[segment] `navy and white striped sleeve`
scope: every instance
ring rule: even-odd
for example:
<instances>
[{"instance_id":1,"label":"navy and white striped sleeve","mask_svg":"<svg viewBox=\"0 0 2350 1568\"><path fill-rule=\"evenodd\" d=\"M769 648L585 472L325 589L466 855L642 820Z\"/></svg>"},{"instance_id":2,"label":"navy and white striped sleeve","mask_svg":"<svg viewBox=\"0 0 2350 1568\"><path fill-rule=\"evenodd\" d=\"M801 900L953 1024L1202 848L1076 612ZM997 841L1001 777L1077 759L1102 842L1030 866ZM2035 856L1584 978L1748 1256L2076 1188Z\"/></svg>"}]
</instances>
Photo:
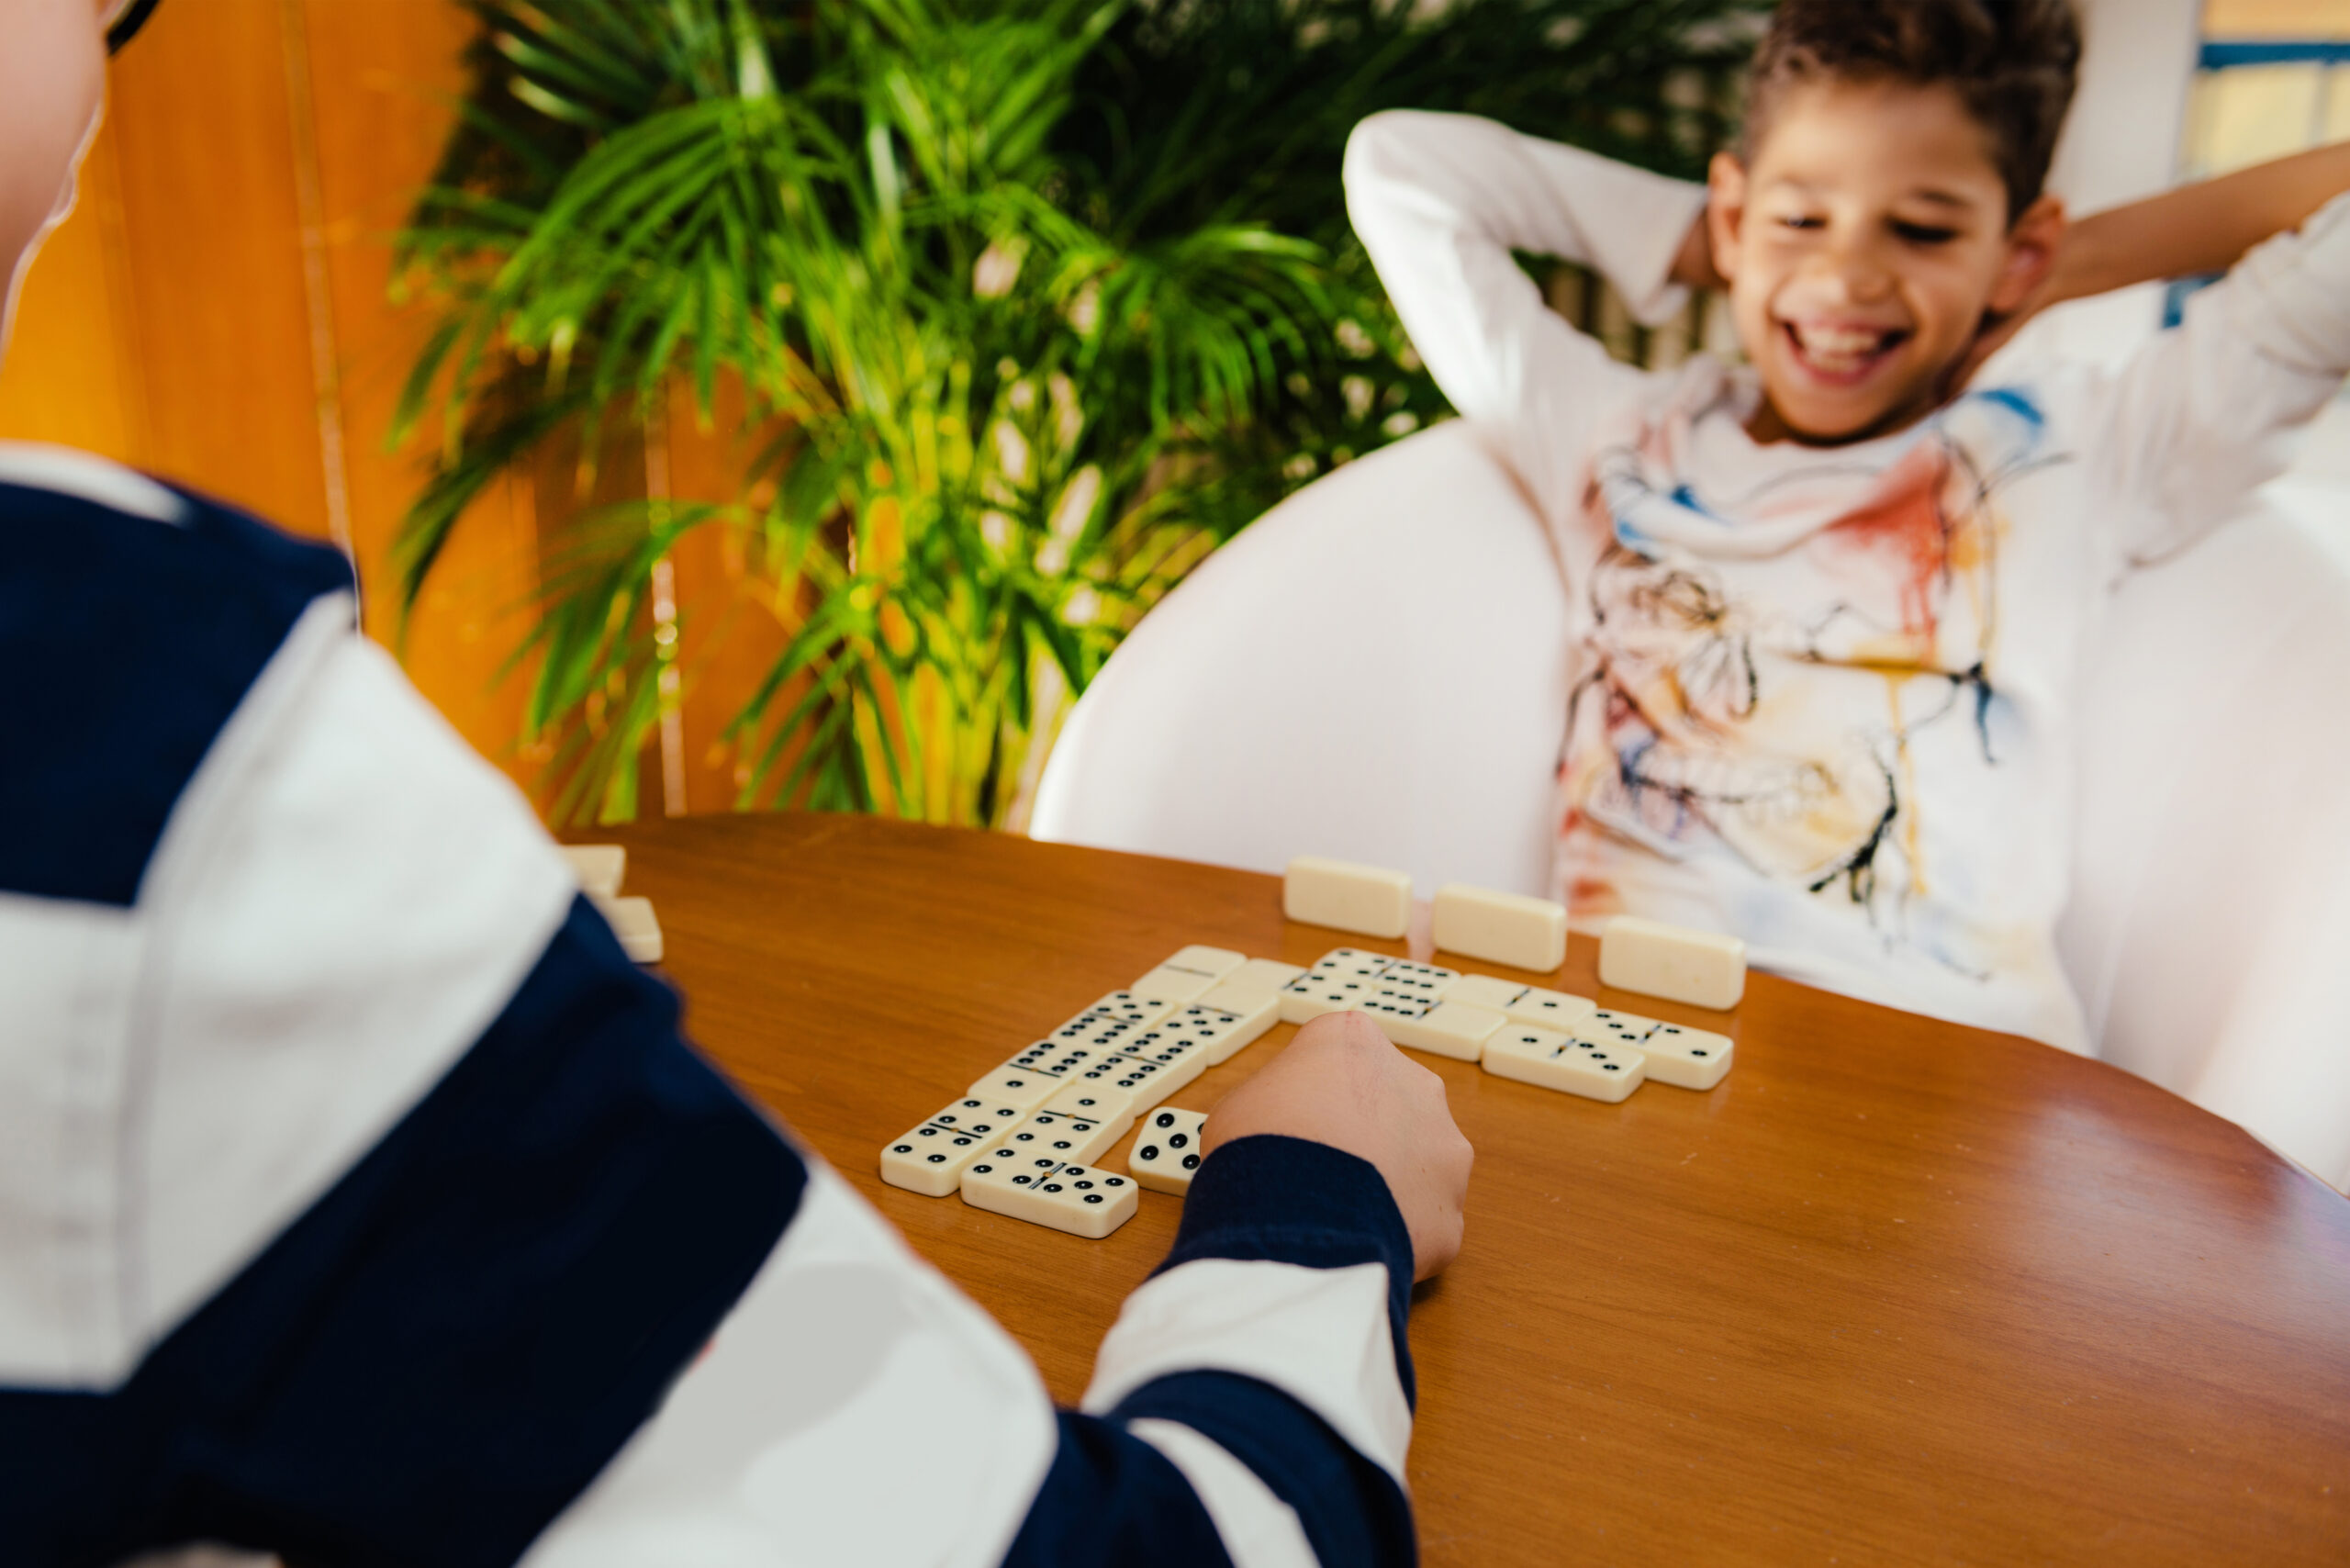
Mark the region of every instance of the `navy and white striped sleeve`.
<instances>
[{"instance_id":1,"label":"navy and white striped sleeve","mask_svg":"<svg viewBox=\"0 0 2350 1568\"><path fill-rule=\"evenodd\" d=\"M1026 1356L822 1164L797 1149L683 1043L675 997L628 962L516 790L468 751L352 625L352 581L341 556L113 466L55 451L0 447L0 661L41 671L22 733L42 743L0 755L0 1556L38 1568L92 1568L198 1542L280 1554L307 1565L587 1568L865 1564L1387 1562L1412 1553L1401 1479L1410 1388L1402 1328L1409 1241L1371 1168L1314 1145L1244 1139L1203 1166L1177 1249L1106 1341L1085 1413L1056 1413Z\"/></svg>"}]
</instances>

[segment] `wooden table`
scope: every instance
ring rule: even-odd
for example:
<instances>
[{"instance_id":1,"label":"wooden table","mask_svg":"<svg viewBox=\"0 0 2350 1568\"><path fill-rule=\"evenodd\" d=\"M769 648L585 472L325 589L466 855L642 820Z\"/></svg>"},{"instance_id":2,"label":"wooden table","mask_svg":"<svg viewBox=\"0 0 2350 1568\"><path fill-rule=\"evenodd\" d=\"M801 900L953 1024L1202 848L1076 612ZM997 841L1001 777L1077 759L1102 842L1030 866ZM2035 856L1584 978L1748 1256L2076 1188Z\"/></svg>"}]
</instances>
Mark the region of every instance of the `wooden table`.
<instances>
[{"instance_id":1,"label":"wooden table","mask_svg":"<svg viewBox=\"0 0 2350 1568\"><path fill-rule=\"evenodd\" d=\"M2119 1070L2031 1043L1900 1014L1757 975L1730 1022L1739 1066L1709 1094L1651 1085L1610 1107L1486 1076L1475 1065L1429 1058L1477 1154L1462 1257L1417 1297L1411 1331L1421 1394L1410 1473L1428 1564L2350 1562L2350 1204L2224 1122ZM923 1252L1022 1339L1063 1402L1080 1394L1098 1338L1172 1238L1181 1205L1154 1193L1117 1235L1096 1244L882 1185L878 1148L1043 1031L1193 940L1304 964L1339 944L1402 949L1282 921L1276 879L1219 868L844 816L692 819L614 833L632 851L627 890L655 900L695 1038L855 1182ZM1595 945L1577 939L1558 985L1617 1006L1719 1028L1722 1016L1596 988ZM1176 1097L1205 1109L1294 1033L1284 1026Z\"/></svg>"}]
</instances>

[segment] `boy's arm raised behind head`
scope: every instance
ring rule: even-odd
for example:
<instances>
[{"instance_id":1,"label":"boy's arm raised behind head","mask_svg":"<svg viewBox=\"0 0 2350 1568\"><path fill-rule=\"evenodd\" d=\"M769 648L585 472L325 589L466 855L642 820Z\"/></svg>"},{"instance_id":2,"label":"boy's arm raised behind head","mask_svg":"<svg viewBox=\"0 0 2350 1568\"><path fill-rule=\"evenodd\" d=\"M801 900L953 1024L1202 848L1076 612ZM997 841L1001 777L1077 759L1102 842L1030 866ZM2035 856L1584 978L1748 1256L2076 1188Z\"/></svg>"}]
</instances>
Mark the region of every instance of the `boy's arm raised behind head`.
<instances>
[{"instance_id":1,"label":"boy's arm raised behind head","mask_svg":"<svg viewBox=\"0 0 2350 1568\"><path fill-rule=\"evenodd\" d=\"M2066 243L2059 297L2082 297L2148 281L2226 271L2266 239L2296 229L2336 196L2350 190L2350 140L2273 161L2089 216L2076 223Z\"/></svg>"},{"instance_id":2,"label":"boy's arm raised behind head","mask_svg":"<svg viewBox=\"0 0 2350 1568\"><path fill-rule=\"evenodd\" d=\"M2221 282L2190 298L2181 326L2160 333L2113 376L2096 404L2101 437L2093 443L2104 487L2124 504L2111 510L2122 531L2116 542L2128 562L2149 562L2183 548L2242 510L2248 493L2288 465L2299 431L2338 395L2350 370L2350 192L2336 196L2288 233L2278 233L2252 248Z\"/></svg>"},{"instance_id":3,"label":"boy's arm raised behind head","mask_svg":"<svg viewBox=\"0 0 2350 1568\"><path fill-rule=\"evenodd\" d=\"M2048 281L2024 308L1989 322L1951 382L1961 386L2031 318L2053 306L2154 281L2224 272L2262 241L2297 228L2338 195L2350 190L2350 140L2304 151L2089 215L2071 223Z\"/></svg>"},{"instance_id":4,"label":"boy's arm raised behind head","mask_svg":"<svg viewBox=\"0 0 2350 1568\"><path fill-rule=\"evenodd\" d=\"M1575 149L1530 138L1476 117L1393 110L1366 119L1349 139L1345 178L1350 216L1416 348L1456 408L1500 434L1511 463L1546 516L1561 516L1574 502L1583 449L1605 412L1636 391L1643 377L1551 312L1511 252L1555 254L1593 266L1628 298L1637 318L1651 324L1669 317L1684 297L1676 283L1684 243L1707 200L1704 187L1653 175Z\"/></svg>"}]
</instances>

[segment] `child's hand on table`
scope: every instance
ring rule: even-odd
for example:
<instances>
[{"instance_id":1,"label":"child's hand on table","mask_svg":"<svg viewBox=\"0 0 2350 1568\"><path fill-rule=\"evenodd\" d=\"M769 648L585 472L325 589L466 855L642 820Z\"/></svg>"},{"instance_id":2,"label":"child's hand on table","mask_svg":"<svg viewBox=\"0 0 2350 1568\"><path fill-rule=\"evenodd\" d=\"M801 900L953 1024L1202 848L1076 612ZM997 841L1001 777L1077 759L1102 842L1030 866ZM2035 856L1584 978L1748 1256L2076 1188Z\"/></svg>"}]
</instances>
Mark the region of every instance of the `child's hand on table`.
<instances>
[{"instance_id":1,"label":"child's hand on table","mask_svg":"<svg viewBox=\"0 0 2350 1568\"><path fill-rule=\"evenodd\" d=\"M1216 1104L1203 1131L1203 1152L1246 1137L1269 1133L1320 1142L1364 1159L1380 1170L1404 1220L1413 1243L1416 1280L1428 1279L1449 1264L1461 1247L1463 1202L1474 1152L1449 1114L1443 1079L1406 1058L1363 1014L1341 1012L1305 1024L1289 1047Z\"/></svg>"}]
</instances>

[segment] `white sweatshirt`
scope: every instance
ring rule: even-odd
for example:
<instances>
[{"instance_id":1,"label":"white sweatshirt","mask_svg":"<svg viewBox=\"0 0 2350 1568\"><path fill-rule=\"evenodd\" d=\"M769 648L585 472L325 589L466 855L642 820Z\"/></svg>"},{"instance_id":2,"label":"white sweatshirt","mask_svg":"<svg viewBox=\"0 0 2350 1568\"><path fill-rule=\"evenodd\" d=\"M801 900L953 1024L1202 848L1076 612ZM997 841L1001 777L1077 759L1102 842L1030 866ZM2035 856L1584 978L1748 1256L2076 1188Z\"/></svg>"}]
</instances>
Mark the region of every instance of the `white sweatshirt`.
<instances>
[{"instance_id":1,"label":"white sweatshirt","mask_svg":"<svg viewBox=\"0 0 2350 1568\"><path fill-rule=\"evenodd\" d=\"M1651 323L1683 304L1667 274L1706 192L1469 117L1396 111L1359 126L1345 162L1349 211L1415 342L1444 390L1516 472L1551 532L1570 591L1575 683L1563 758L1557 881L1579 924L1623 910L1742 935L1757 966L1853 996L2086 1051L2089 1044L2053 935L2068 891L2078 678L2119 576L2199 539L2291 457L2291 439L2350 374L2350 197L2259 248L2189 305L2186 321L2114 367L1996 360L1958 399L1906 431L1833 450L1751 441L1744 428L1761 393L1751 372L1703 357L1664 373L1628 367L1547 308L1511 252L1560 255L1595 267Z\"/></svg>"}]
</instances>

